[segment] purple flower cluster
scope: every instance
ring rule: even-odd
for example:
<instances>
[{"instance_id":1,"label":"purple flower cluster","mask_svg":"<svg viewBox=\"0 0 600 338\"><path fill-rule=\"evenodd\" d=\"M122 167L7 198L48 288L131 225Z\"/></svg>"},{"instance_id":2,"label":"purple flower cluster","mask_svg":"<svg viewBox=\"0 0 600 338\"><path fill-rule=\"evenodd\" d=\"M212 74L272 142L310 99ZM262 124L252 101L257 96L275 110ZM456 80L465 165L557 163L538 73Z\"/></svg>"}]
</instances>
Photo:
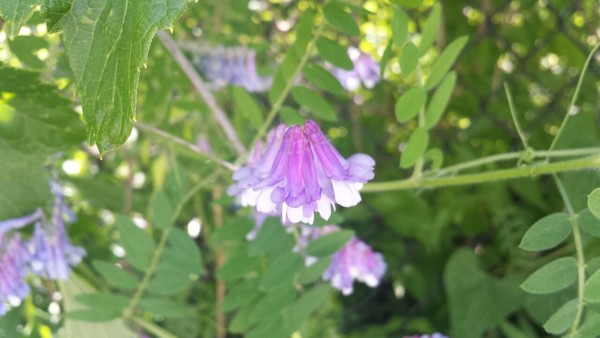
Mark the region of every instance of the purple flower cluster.
<instances>
[{"instance_id":1,"label":"purple flower cluster","mask_svg":"<svg viewBox=\"0 0 600 338\"><path fill-rule=\"evenodd\" d=\"M0 316L2 316L12 307L19 306L22 300L29 294L30 290L29 286L25 283L24 279L28 272L28 263L30 256L25 244L21 239L19 234L9 236L0 231Z\"/></svg>"},{"instance_id":2,"label":"purple flower cluster","mask_svg":"<svg viewBox=\"0 0 600 338\"><path fill-rule=\"evenodd\" d=\"M233 173L234 184L228 189L229 196L237 196L241 206L255 206L258 212L267 214L280 213L283 223L313 223L315 211L319 213L323 219L328 220L336 203L345 207L352 207L362 200L359 193L365 183L373 178L374 159L364 154L355 154L347 159L343 158L331 144L314 121L309 120L302 126L298 125L289 127L280 124L268 134L266 147L261 143L257 144L246 166Z\"/></svg>"},{"instance_id":3,"label":"purple flower cluster","mask_svg":"<svg viewBox=\"0 0 600 338\"><path fill-rule=\"evenodd\" d=\"M333 287L341 291L345 295L350 295L353 291L353 285L355 280L364 283L370 287L377 287L387 268L386 264L383 257L380 253L374 252L370 246L356 237L354 237L332 256L332 262L328 269L323 273L322 278L326 281L330 281ZM320 228L309 227L309 238L314 239L328 233L339 231L339 226L331 225ZM309 265L314 261L310 257L306 260Z\"/></svg>"},{"instance_id":4,"label":"purple flower cluster","mask_svg":"<svg viewBox=\"0 0 600 338\"><path fill-rule=\"evenodd\" d=\"M368 54L364 53L358 49L351 46L348 50L348 54L353 63L354 66L352 70L347 70L334 67L331 72L340 82L345 89L353 91L359 88L362 83L367 88L373 88L381 79L379 74L380 68L379 64Z\"/></svg>"},{"instance_id":5,"label":"purple flower cluster","mask_svg":"<svg viewBox=\"0 0 600 338\"><path fill-rule=\"evenodd\" d=\"M29 294L29 288L23 279L30 273L46 277L53 280L59 279L66 280L71 272L70 267L79 264L86 251L82 248L72 245L66 234L65 223L71 223L75 221L75 217L71 209L65 204L65 200L58 186L52 181L51 190L54 195L53 214L49 222L40 208L29 215L0 222L0 316L4 314L10 306L17 306L23 298ZM34 231L30 240L26 242L22 240L19 234L13 234L12 231L34 223Z\"/></svg>"},{"instance_id":6,"label":"purple flower cluster","mask_svg":"<svg viewBox=\"0 0 600 338\"><path fill-rule=\"evenodd\" d=\"M272 81L272 77L265 77L258 75L256 64L256 51L243 47L224 47L220 46L215 48L202 48L201 53L196 56L197 60L196 65L207 79L211 81L211 86L215 89L219 89L226 85L236 85L244 88L249 92L262 92L269 89Z\"/></svg>"}]
</instances>

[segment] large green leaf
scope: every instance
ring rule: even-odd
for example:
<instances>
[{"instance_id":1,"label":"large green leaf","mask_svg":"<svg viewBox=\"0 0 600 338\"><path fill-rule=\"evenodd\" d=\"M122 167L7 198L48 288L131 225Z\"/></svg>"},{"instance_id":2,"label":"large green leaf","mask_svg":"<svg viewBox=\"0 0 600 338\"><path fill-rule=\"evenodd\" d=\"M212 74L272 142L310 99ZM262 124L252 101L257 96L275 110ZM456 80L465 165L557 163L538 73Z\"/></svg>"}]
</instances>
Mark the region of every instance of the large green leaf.
<instances>
[{"instance_id":1,"label":"large green leaf","mask_svg":"<svg viewBox=\"0 0 600 338\"><path fill-rule=\"evenodd\" d=\"M418 127L413 133L409 139L407 144L402 154L400 165L401 168L408 168L414 165L419 158L421 158L427 149L429 142L429 137L427 129L424 127Z\"/></svg>"},{"instance_id":2,"label":"large green leaf","mask_svg":"<svg viewBox=\"0 0 600 338\"><path fill-rule=\"evenodd\" d=\"M101 274L108 283L118 288L125 290L131 290L135 288L138 283L138 279L136 276L125 270L117 267L115 265L108 262L98 260L94 260L92 263L93 267Z\"/></svg>"},{"instance_id":3,"label":"large green leaf","mask_svg":"<svg viewBox=\"0 0 600 338\"><path fill-rule=\"evenodd\" d=\"M127 260L136 268L140 271L145 271L149 265L156 246L155 242L149 234L144 230L136 226L128 217L121 215L117 215L116 220L117 228L119 232L121 244L125 250Z\"/></svg>"},{"instance_id":4,"label":"large green leaf","mask_svg":"<svg viewBox=\"0 0 600 338\"><path fill-rule=\"evenodd\" d=\"M21 27L31 16L35 7L43 4L44 0L4 0L0 2L0 17L4 19L6 25L4 28L9 38L13 38L18 34Z\"/></svg>"},{"instance_id":5,"label":"large green leaf","mask_svg":"<svg viewBox=\"0 0 600 338\"><path fill-rule=\"evenodd\" d=\"M406 42L408 35L408 25L409 19L405 12L401 8L397 6L393 6L393 16L391 22L392 36L394 43L398 46L402 46Z\"/></svg>"},{"instance_id":6,"label":"large green leaf","mask_svg":"<svg viewBox=\"0 0 600 338\"><path fill-rule=\"evenodd\" d=\"M292 89L291 92L293 99L301 105L309 110L317 116L325 120L330 121L336 121L337 117L336 113L333 107L324 99L313 91L305 87L297 86Z\"/></svg>"},{"instance_id":7,"label":"large green leaf","mask_svg":"<svg viewBox=\"0 0 600 338\"><path fill-rule=\"evenodd\" d=\"M341 85L339 81L329 72L322 67L318 65L314 64L307 64L304 68L303 73L307 80L316 87L322 90L338 95L345 95L345 89Z\"/></svg>"},{"instance_id":8,"label":"large green leaf","mask_svg":"<svg viewBox=\"0 0 600 338\"><path fill-rule=\"evenodd\" d=\"M334 1L329 1L323 6L323 10L325 17L330 24L338 30L346 34L354 36L360 35L360 30L354 19L350 13L346 12L344 7L341 3Z\"/></svg>"},{"instance_id":9,"label":"large green leaf","mask_svg":"<svg viewBox=\"0 0 600 338\"><path fill-rule=\"evenodd\" d=\"M439 3L435 4L428 18L421 35L421 41L419 47L419 55L424 55L429 49L432 45L438 33L441 21L441 7Z\"/></svg>"},{"instance_id":10,"label":"large green leaf","mask_svg":"<svg viewBox=\"0 0 600 338\"><path fill-rule=\"evenodd\" d=\"M354 66L352 61L348 55L347 50L339 45L338 43L330 39L323 37L319 37L316 42L316 47L318 51L320 56L326 61L337 67L348 70L352 70Z\"/></svg>"},{"instance_id":11,"label":"large green leaf","mask_svg":"<svg viewBox=\"0 0 600 338\"><path fill-rule=\"evenodd\" d=\"M553 314L544 325L544 329L549 333L557 335L562 333L566 331L572 324L576 316L578 300L574 299L566 303Z\"/></svg>"},{"instance_id":12,"label":"large green leaf","mask_svg":"<svg viewBox=\"0 0 600 338\"><path fill-rule=\"evenodd\" d=\"M398 122L403 123L407 122L417 115L418 111L425 105L426 99L426 94L422 87L413 87L407 91L401 96L397 99L395 106L395 110L396 118Z\"/></svg>"},{"instance_id":13,"label":"large green leaf","mask_svg":"<svg viewBox=\"0 0 600 338\"><path fill-rule=\"evenodd\" d=\"M556 213L547 216L539 220L530 227L525 234L519 246L521 249L529 251L540 251L549 249L555 247L566 239L571 232L571 224L568 216L564 213Z\"/></svg>"},{"instance_id":14,"label":"large green leaf","mask_svg":"<svg viewBox=\"0 0 600 338\"><path fill-rule=\"evenodd\" d=\"M52 20L58 24L54 28L62 29L65 51L77 83L77 90L82 102L84 119L87 125L90 143L96 144L102 153L116 148L127 139L131 131L136 107L137 87L140 71L145 62L151 42L157 30L168 27L182 12L188 0L163 1L159 0L137 1L105 0L74 0L69 8L62 2L49 2L47 12L52 13Z\"/></svg>"},{"instance_id":15,"label":"large green leaf","mask_svg":"<svg viewBox=\"0 0 600 338\"><path fill-rule=\"evenodd\" d=\"M445 110L450 98L455 85L457 77L455 72L449 72L444 78L439 86L433 95L425 113L426 128L432 128L438 123L442 116Z\"/></svg>"},{"instance_id":16,"label":"large green leaf","mask_svg":"<svg viewBox=\"0 0 600 338\"><path fill-rule=\"evenodd\" d=\"M49 155L66 150L84 140L84 128L78 116L71 107L71 101L62 96L55 86L41 83L38 73L7 67L0 63L0 157L3 163L0 167L0 220L24 215L39 206L44 206L51 197L44 163Z\"/></svg>"},{"instance_id":17,"label":"large green leaf","mask_svg":"<svg viewBox=\"0 0 600 338\"><path fill-rule=\"evenodd\" d=\"M508 315L519 307L524 299L523 294L517 287L518 282L510 278L499 280L485 274L477 265L477 258L471 250L459 250L449 260L445 269L444 276L445 289L448 296L452 337L471 338L478 338L483 336L486 329L499 323Z\"/></svg>"}]
</instances>

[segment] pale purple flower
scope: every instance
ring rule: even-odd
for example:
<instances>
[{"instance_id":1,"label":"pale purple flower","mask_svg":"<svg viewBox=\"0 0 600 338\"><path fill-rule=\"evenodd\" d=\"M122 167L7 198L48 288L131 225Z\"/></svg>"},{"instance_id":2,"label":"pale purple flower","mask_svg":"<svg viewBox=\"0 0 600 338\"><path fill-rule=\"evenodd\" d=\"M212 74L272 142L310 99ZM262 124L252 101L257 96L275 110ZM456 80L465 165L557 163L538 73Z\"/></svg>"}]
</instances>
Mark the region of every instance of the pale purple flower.
<instances>
[{"instance_id":1,"label":"pale purple flower","mask_svg":"<svg viewBox=\"0 0 600 338\"><path fill-rule=\"evenodd\" d=\"M314 223L314 212L319 212L322 218L328 220L336 203L345 207L352 207L362 200L359 193L365 183L373 178L374 159L364 154L355 154L347 159L343 158L331 144L314 121L308 120L303 127L298 125L289 127L281 125L269 133L266 148L255 148L248 164L234 173L233 178L235 182L228 190L228 195L237 196L242 206L255 206L258 212L269 214L276 212L281 215L282 223ZM261 154L258 160L256 154Z\"/></svg>"},{"instance_id":2,"label":"pale purple flower","mask_svg":"<svg viewBox=\"0 0 600 338\"><path fill-rule=\"evenodd\" d=\"M343 87L348 90L353 91L359 88L361 83L368 89L373 88L376 84L380 82L379 68L380 68L379 64L368 54L364 53L355 47L350 47L348 50L348 54L353 63L353 69L349 70L333 67L332 74L339 80Z\"/></svg>"},{"instance_id":3,"label":"pale purple flower","mask_svg":"<svg viewBox=\"0 0 600 338\"><path fill-rule=\"evenodd\" d=\"M32 269L35 274L48 277L53 280L59 279L63 280L67 280L71 270L69 266L74 266L79 264L86 253L84 249L77 246L73 246L67 236L65 226L65 222L71 223L76 221L75 215L65 202L62 193L56 184L52 182L52 191L54 195L53 213L51 222L46 222L44 218L36 222L34 232L30 244L30 249L32 253L31 264Z\"/></svg>"},{"instance_id":4,"label":"pale purple flower","mask_svg":"<svg viewBox=\"0 0 600 338\"><path fill-rule=\"evenodd\" d=\"M215 48L202 48L196 56L197 60L196 64L204 76L211 81L211 87L218 89L228 84L242 87L249 92L262 92L267 90L271 87L272 77L267 76L263 77L258 74L256 64L256 51L243 47L224 47L220 46Z\"/></svg>"},{"instance_id":5,"label":"pale purple flower","mask_svg":"<svg viewBox=\"0 0 600 338\"><path fill-rule=\"evenodd\" d=\"M434 333L430 335L427 334L423 335L421 335L405 336L402 338L450 338L446 336L439 333Z\"/></svg>"},{"instance_id":6,"label":"pale purple flower","mask_svg":"<svg viewBox=\"0 0 600 338\"><path fill-rule=\"evenodd\" d=\"M354 237L332 256L332 262L328 269L323 273L322 278L326 281L330 281L333 287L341 291L345 295L350 295L353 291L354 280L364 283L370 287L377 287L387 268L382 254L373 251L371 247L356 237ZM339 227L333 225L329 225L321 228L312 228L311 238L317 238L328 233L338 231ZM311 265L313 261L309 257L307 261L307 265Z\"/></svg>"},{"instance_id":7,"label":"pale purple flower","mask_svg":"<svg viewBox=\"0 0 600 338\"><path fill-rule=\"evenodd\" d=\"M32 214L24 216L3 221L0 221L0 233L16 229L21 228L29 224L31 224L37 220L43 218L43 212L41 208L37 208Z\"/></svg>"},{"instance_id":8,"label":"pale purple flower","mask_svg":"<svg viewBox=\"0 0 600 338\"><path fill-rule=\"evenodd\" d=\"M28 263L30 259L30 255L25 246L19 234L10 236L3 232L0 232L0 317L4 315L11 307L19 306L22 300L29 294L30 290L29 286L25 283L24 278L28 273Z\"/></svg>"}]
</instances>

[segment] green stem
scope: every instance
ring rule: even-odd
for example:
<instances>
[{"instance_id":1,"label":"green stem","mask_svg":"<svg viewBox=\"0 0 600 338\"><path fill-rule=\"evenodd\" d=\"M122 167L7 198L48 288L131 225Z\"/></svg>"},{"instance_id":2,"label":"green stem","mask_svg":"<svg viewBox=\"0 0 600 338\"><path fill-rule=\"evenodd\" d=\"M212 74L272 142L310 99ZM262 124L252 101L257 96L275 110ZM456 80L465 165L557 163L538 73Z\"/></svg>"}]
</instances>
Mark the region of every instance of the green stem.
<instances>
[{"instance_id":1,"label":"green stem","mask_svg":"<svg viewBox=\"0 0 600 338\"><path fill-rule=\"evenodd\" d=\"M414 170L413 168L412 178L417 178L421 176L423 168L424 162L423 155L415 163ZM418 112L418 127L420 128L424 127L426 122L425 119L425 106L423 105ZM422 75L421 71L421 67L419 63L417 63L416 68L416 72L417 84L419 87L423 87Z\"/></svg>"},{"instance_id":2,"label":"green stem","mask_svg":"<svg viewBox=\"0 0 600 338\"><path fill-rule=\"evenodd\" d=\"M582 86L584 77L587 72L588 67L596 52L600 47L600 43L597 43L594 47L588 56L585 62L582 70L576 87L575 92L569 105L566 113L557 133L554 138L549 149L549 153L553 150L557 143L571 115L571 111L573 108L578 98L580 90ZM548 161L548 158L545 160Z\"/></svg>"},{"instance_id":3,"label":"green stem","mask_svg":"<svg viewBox=\"0 0 600 338\"><path fill-rule=\"evenodd\" d=\"M593 156L551 163L536 163L515 168L497 170L481 173L469 174L447 177L433 177L411 178L404 180L384 182L379 182L367 184L362 190L364 192L379 192L401 190L425 188L435 188L447 186L453 186L475 184L526 177L534 177L540 175L550 174L596 167L600 166L600 154Z\"/></svg>"},{"instance_id":4,"label":"green stem","mask_svg":"<svg viewBox=\"0 0 600 338\"><path fill-rule=\"evenodd\" d=\"M517 117L516 110L514 105L513 98L508 85L505 81L504 83L504 87L506 94L509 106L509 109L518 134L523 144L525 149L529 148L525 135L522 130L519 122Z\"/></svg>"},{"instance_id":5,"label":"green stem","mask_svg":"<svg viewBox=\"0 0 600 338\"><path fill-rule=\"evenodd\" d=\"M132 317L138 304L150 281L157 267L167 242L172 226L163 231L158 243L157 248L154 253L151 260L150 265L146 271L140 284L133 296L127 308L124 312L126 317ZM217 171L208 178L200 182L189 191L182 199L175 209L170 223L174 223L183 209L183 208L194 195L208 184L211 183L214 177L220 173Z\"/></svg>"},{"instance_id":6,"label":"green stem","mask_svg":"<svg viewBox=\"0 0 600 338\"><path fill-rule=\"evenodd\" d=\"M133 317L132 320L134 322L143 328L148 332L159 338L176 338L178 337L165 330L159 326L149 321L147 321L138 317Z\"/></svg>"},{"instance_id":7,"label":"green stem","mask_svg":"<svg viewBox=\"0 0 600 338\"><path fill-rule=\"evenodd\" d=\"M488 164L499 162L501 161L514 160L521 158L524 154L523 152L510 152L481 158L476 160L470 161L440 169L436 171L432 171L432 176L442 176L451 173L455 173L462 170L473 168ZM532 158L558 157L570 157L591 155L600 153L600 148L580 148L578 149L566 149L554 151L551 153L548 151L535 151L531 152Z\"/></svg>"},{"instance_id":8,"label":"green stem","mask_svg":"<svg viewBox=\"0 0 600 338\"><path fill-rule=\"evenodd\" d=\"M255 144L261 139L263 138L272 122L276 116L293 86L297 76L308 60L314 47L316 41L321 35L324 28L324 19L319 25L314 35L308 45L305 52L302 56L288 80L280 95L275 101L264 122L258 131L252 142L252 147L249 149L254 149ZM244 159L239 157L238 161L242 161Z\"/></svg>"},{"instance_id":9,"label":"green stem","mask_svg":"<svg viewBox=\"0 0 600 338\"><path fill-rule=\"evenodd\" d=\"M558 176L554 173L553 177L562 198L565 204L568 213L570 217L577 257L578 271L577 306L576 315L569 332L569 337L576 337L577 333L582 317L585 303L583 296L585 280L585 259L583 251L583 245L575 212L570 199L562 182Z\"/></svg>"}]
</instances>

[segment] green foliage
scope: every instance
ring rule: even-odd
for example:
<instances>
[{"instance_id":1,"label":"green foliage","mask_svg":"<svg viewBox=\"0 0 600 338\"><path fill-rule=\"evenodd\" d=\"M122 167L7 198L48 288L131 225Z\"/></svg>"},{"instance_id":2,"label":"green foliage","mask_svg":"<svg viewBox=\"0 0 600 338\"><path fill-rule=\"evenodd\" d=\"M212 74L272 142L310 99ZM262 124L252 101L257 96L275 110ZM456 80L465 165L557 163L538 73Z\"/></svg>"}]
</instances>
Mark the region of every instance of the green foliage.
<instances>
[{"instance_id":1,"label":"green foliage","mask_svg":"<svg viewBox=\"0 0 600 338\"><path fill-rule=\"evenodd\" d=\"M392 36L394 44L398 46L402 46L407 39L408 35L408 23L409 19L405 12L401 8L397 6L393 6L393 16L390 24L392 31Z\"/></svg>"},{"instance_id":2,"label":"green foliage","mask_svg":"<svg viewBox=\"0 0 600 338\"><path fill-rule=\"evenodd\" d=\"M13 38L16 37L20 29L31 16L35 6L43 5L43 1L39 0L17 0L13 1L4 1L0 2L0 17L4 18L7 26L3 29L7 32L9 38Z\"/></svg>"},{"instance_id":3,"label":"green foliage","mask_svg":"<svg viewBox=\"0 0 600 338\"><path fill-rule=\"evenodd\" d=\"M562 257L564 258L559 258L543 266L537 270L521 284L521 288L529 293L542 294L557 292L571 285L577 277L577 260L572 257Z\"/></svg>"},{"instance_id":4,"label":"green foliage","mask_svg":"<svg viewBox=\"0 0 600 338\"><path fill-rule=\"evenodd\" d=\"M303 70L303 74L309 82L319 89L332 93L332 94L344 96L346 92L337 79L330 73L320 66L315 64L307 64Z\"/></svg>"},{"instance_id":5,"label":"green foliage","mask_svg":"<svg viewBox=\"0 0 600 338\"><path fill-rule=\"evenodd\" d=\"M430 89L434 87L439 83L449 70L468 41L468 37L465 36L458 38L449 44L448 46L440 55L436 60L431 69L431 71L425 83L425 88Z\"/></svg>"},{"instance_id":6,"label":"green foliage","mask_svg":"<svg viewBox=\"0 0 600 338\"><path fill-rule=\"evenodd\" d=\"M549 333L557 335L563 333L570 327L574 320L576 315L577 303L577 298L566 303L553 315L548 320L544 325L544 329Z\"/></svg>"},{"instance_id":7,"label":"green foliage","mask_svg":"<svg viewBox=\"0 0 600 338\"><path fill-rule=\"evenodd\" d=\"M421 35L421 41L419 45L419 55L424 55L429 49L432 45L438 33L440 25L441 19L441 8L440 4L435 4L428 18Z\"/></svg>"},{"instance_id":8,"label":"green foliage","mask_svg":"<svg viewBox=\"0 0 600 338\"><path fill-rule=\"evenodd\" d=\"M118 231L120 235L121 244L126 253L127 260L137 269L140 271L144 271L149 267L151 258L156 248L155 242L147 232L137 227L128 217L121 215L116 215L116 223Z\"/></svg>"},{"instance_id":9,"label":"green foliage","mask_svg":"<svg viewBox=\"0 0 600 338\"><path fill-rule=\"evenodd\" d=\"M600 188L595 188L588 197L588 201L587 202L588 208L593 215L597 218L600 218Z\"/></svg>"},{"instance_id":10,"label":"green foliage","mask_svg":"<svg viewBox=\"0 0 600 338\"><path fill-rule=\"evenodd\" d=\"M317 116L325 120L330 121L336 121L337 117L336 113L332 106L324 99L316 93L305 87L298 86L291 89L292 98L302 106L309 110Z\"/></svg>"},{"instance_id":11,"label":"green foliage","mask_svg":"<svg viewBox=\"0 0 600 338\"><path fill-rule=\"evenodd\" d=\"M425 114L425 123L428 128L433 128L440 121L447 106L453 90L455 86L456 82L456 72L449 72L444 78L439 86L435 91L427 107Z\"/></svg>"},{"instance_id":12,"label":"green foliage","mask_svg":"<svg viewBox=\"0 0 600 338\"><path fill-rule=\"evenodd\" d=\"M400 168L408 168L414 165L419 158L421 158L427 149L429 142L429 137L427 129L423 127L419 127L413 132L408 141L402 155L400 162Z\"/></svg>"},{"instance_id":13,"label":"green foliage","mask_svg":"<svg viewBox=\"0 0 600 338\"><path fill-rule=\"evenodd\" d=\"M57 24L52 27L54 31L61 30L65 46L65 51L77 83L77 90L82 102L84 119L88 128L90 143L96 144L101 153L112 150L125 142L131 132L136 106L137 88L140 70L146 61L149 48L156 31L170 26L173 20L179 17L187 4L186 0L168 1L153 1L128 4L121 1L74 0L69 8L60 3L50 2L47 9L52 15Z\"/></svg>"},{"instance_id":14,"label":"green foliage","mask_svg":"<svg viewBox=\"0 0 600 338\"><path fill-rule=\"evenodd\" d=\"M317 257L321 257L330 255L334 253L340 249L349 241L355 236L354 232L350 230L342 230L326 234L310 242L307 246L305 250L307 255Z\"/></svg>"},{"instance_id":15,"label":"green foliage","mask_svg":"<svg viewBox=\"0 0 600 338\"><path fill-rule=\"evenodd\" d=\"M521 249L529 251L538 251L550 249L562 243L571 233L571 223L568 217L565 213L557 213L546 216L532 225L525 234L519 245Z\"/></svg>"},{"instance_id":16,"label":"green foliage","mask_svg":"<svg viewBox=\"0 0 600 338\"><path fill-rule=\"evenodd\" d=\"M105 261L95 260L93 262L93 266L108 283L120 289L127 291L135 288L139 282L136 276L125 270L117 267L115 265Z\"/></svg>"},{"instance_id":17,"label":"green foliage","mask_svg":"<svg viewBox=\"0 0 600 338\"><path fill-rule=\"evenodd\" d=\"M360 31L356 23L351 15L347 12L346 12L342 3L335 1L329 1L323 6L323 10L325 17L330 24L334 27L341 32L352 36L356 36L360 35Z\"/></svg>"},{"instance_id":18,"label":"green foliage","mask_svg":"<svg viewBox=\"0 0 600 338\"><path fill-rule=\"evenodd\" d=\"M262 112L260 107L251 95L248 94L243 88L234 86L232 89L233 93L233 98L235 103L235 107L238 114L244 115L251 125L256 128L260 128L263 123L263 119Z\"/></svg>"},{"instance_id":19,"label":"green foliage","mask_svg":"<svg viewBox=\"0 0 600 338\"><path fill-rule=\"evenodd\" d=\"M401 96L400 96L396 102L395 108L396 118L398 122L403 123L407 122L416 116L419 111L425 106L426 98L426 94L424 90L420 87L413 87L406 92Z\"/></svg>"},{"instance_id":20,"label":"green foliage","mask_svg":"<svg viewBox=\"0 0 600 338\"><path fill-rule=\"evenodd\" d=\"M409 76L415 69L417 65L419 60L418 49L411 43L407 43L404 48L400 57L400 65L401 71L404 76ZM419 87L414 87L417 88Z\"/></svg>"},{"instance_id":21,"label":"green foliage","mask_svg":"<svg viewBox=\"0 0 600 338\"><path fill-rule=\"evenodd\" d=\"M337 67L344 69L349 70L353 69L353 64L345 49L336 42L328 38L323 37L319 37L316 41L316 47L318 51L320 56L326 61Z\"/></svg>"}]
</instances>

